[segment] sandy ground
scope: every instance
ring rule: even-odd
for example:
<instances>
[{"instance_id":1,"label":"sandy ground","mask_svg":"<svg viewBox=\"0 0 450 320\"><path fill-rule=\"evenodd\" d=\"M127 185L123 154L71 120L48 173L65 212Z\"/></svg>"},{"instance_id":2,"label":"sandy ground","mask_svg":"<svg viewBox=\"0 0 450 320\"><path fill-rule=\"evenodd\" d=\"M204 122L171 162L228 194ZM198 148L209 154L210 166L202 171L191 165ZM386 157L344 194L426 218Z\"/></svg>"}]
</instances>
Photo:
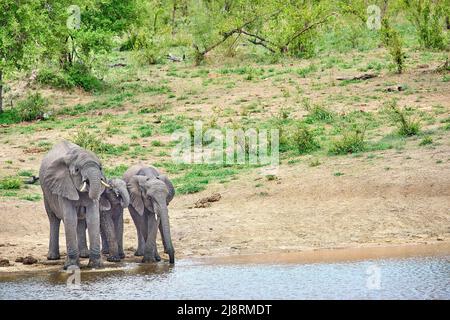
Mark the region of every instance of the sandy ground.
<instances>
[{"instance_id":1,"label":"sandy ground","mask_svg":"<svg viewBox=\"0 0 450 320\"><path fill-rule=\"evenodd\" d=\"M405 244L450 243L450 146L446 143L431 149L408 149L401 152L391 150L377 153L377 157L331 157L323 159L320 166L312 168L305 163L281 166L276 180L269 181L257 172L249 172L226 184L213 184L205 191L193 195L177 196L169 207L173 239L177 259L183 258L243 255L247 254L296 252L321 249L367 247ZM0 258L10 260L12 266L0 268L0 273L55 268L61 268L63 259L49 265L46 261L49 226L42 202L14 201L5 200L0 203ZM125 216L125 236L126 260L139 262L141 258L133 257L136 240L135 227L127 210ZM215 192L219 192L223 197L208 208L193 208L193 204L199 199ZM14 262L17 257L31 255L40 260L37 264L29 266ZM65 252L64 232L61 227L61 253ZM82 259L82 265L86 265L88 260ZM343 175L336 176L337 171Z\"/></svg>"}]
</instances>

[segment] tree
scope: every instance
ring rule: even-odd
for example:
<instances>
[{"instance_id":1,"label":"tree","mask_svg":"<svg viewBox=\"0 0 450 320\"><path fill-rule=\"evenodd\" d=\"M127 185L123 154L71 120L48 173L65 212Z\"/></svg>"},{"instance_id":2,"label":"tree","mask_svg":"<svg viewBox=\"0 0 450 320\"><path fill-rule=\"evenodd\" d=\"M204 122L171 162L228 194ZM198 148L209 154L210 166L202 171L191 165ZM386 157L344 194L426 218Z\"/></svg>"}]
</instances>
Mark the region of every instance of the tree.
<instances>
[{"instance_id":1,"label":"tree","mask_svg":"<svg viewBox=\"0 0 450 320\"><path fill-rule=\"evenodd\" d=\"M3 82L8 74L12 71L25 68L37 60L36 58L42 50L43 35L41 31L45 23L46 10L41 0L26 0L22 1L10 0L2 0L0 3L0 113L3 112L3 99L2 95L3 89Z\"/></svg>"}]
</instances>

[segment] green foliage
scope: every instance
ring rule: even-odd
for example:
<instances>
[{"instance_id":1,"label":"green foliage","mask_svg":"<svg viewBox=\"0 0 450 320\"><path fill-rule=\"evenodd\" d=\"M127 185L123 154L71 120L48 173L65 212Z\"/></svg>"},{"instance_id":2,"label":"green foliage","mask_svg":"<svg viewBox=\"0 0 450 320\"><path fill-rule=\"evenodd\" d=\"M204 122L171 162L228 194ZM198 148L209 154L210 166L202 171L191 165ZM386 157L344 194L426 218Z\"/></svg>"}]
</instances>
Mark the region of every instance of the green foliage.
<instances>
[{"instance_id":1,"label":"green foliage","mask_svg":"<svg viewBox=\"0 0 450 320\"><path fill-rule=\"evenodd\" d=\"M61 70L53 70L48 68L44 68L40 70L37 75L36 81L41 84L50 86L54 88L65 89L69 89L75 87L75 83L74 82L69 75Z\"/></svg>"},{"instance_id":2,"label":"green foliage","mask_svg":"<svg viewBox=\"0 0 450 320\"><path fill-rule=\"evenodd\" d=\"M124 173L125 173L129 166L122 164L119 165L111 168L109 167L104 168L104 172L107 177L110 178L122 178Z\"/></svg>"},{"instance_id":3,"label":"green foliage","mask_svg":"<svg viewBox=\"0 0 450 320\"><path fill-rule=\"evenodd\" d=\"M45 119L44 115L47 113L48 100L39 93L35 93L30 95L26 98L18 102L14 110L16 116L19 121L31 121L39 119Z\"/></svg>"},{"instance_id":4,"label":"green foliage","mask_svg":"<svg viewBox=\"0 0 450 320\"><path fill-rule=\"evenodd\" d=\"M402 41L398 32L390 26L389 22L386 17L382 22L382 27L381 31L382 37L382 41L388 50L390 55L397 70L397 73L401 74L404 69L405 54L403 50L403 46Z\"/></svg>"},{"instance_id":5,"label":"green foliage","mask_svg":"<svg viewBox=\"0 0 450 320\"><path fill-rule=\"evenodd\" d=\"M72 65L67 67L66 72L69 79L69 83L73 83L74 85L84 89L84 90L89 92L92 91L97 91L101 90L103 84L100 80L93 75L91 71L86 65L79 63L75 63Z\"/></svg>"},{"instance_id":6,"label":"green foliage","mask_svg":"<svg viewBox=\"0 0 450 320\"><path fill-rule=\"evenodd\" d=\"M87 150L89 150L95 153L102 153L107 152L110 147L108 144L104 143L102 137L95 133L91 133L85 128L81 128L76 134L73 139L72 142Z\"/></svg>"},{"instance_id":7,"label":"green foliage","mask_svg":"<svg viewBox=\"0 0 450 320\"><path fill-rule=\"evenodd\" d=\"M425 137L420 141L419 145L422 146L431 145L433 142L433 140L431 136L427 136Z\"/></svg>"},{"instance_id":8,"label":"green foliage","mask_svg":"<svg viewBox=\"0 0 450 320\"><path fill-rule=\"evenodd\" d=\"M305 126L301 124L297 124L294 128L290 135L290 142L295 150L300 154L308 153L312 151L317 150L320 146L316 140L312 132Z\"/></svg>"},{"instance_id":9,"label":"green foliage","mask_svg":"<svg viewBox=\"0 0 450 320\"><path fill-rule=\"evenodd\" d=\"M397 105L396 100L392 100L386 104L386 108L391 120L394 124L398 126L398 133L402 136L410 136L417 135L420 130L420 119L412 117L413 116L409 115L405 109L400 109Z\"/></svg>"},{"instance_id":10,"label":"green foliage","mask_svg":"<svg viewBox=\"0 0 450 320\"><path fill-rule=\"evenodd\" d=\"M0 180L0 189L5 190L15 190L20 189L22 185L22 180L21 182L20 178L14 177L6 177L1 179Z\"/></svg>"},{"instance_id":11,"label":"green foliage","mask_svg":"<svg viewBox=\"0 0 450 320\"><path fill-rule=\"evenodd\" d=\"M306 115L305 122L307 123L322 122L326 122L328 123L332 122L335 117L334 113L323 106L318 104L311 104L311 103L308 99L304 99L303 103L305 108L308 112L307 117Z\"/></svg>"},{"instance_id":12,"label":"green foliage","mask_svg":"<svg viewBox=\"0 0 450 320\"><path fill-rule=\"evenodd\" d=\"M337 155L362 152L366 150L365 133L363 130L357 129L352 130L347 130L338 138L333 140L329 152Z\"/></svg>"},{"instance_id":13,"label":"green foliage","mask_svg":"<svg viewBox=\"0 0 450 320\"><path fill-rule=\"evenodd\" d=\"M439 1L425 0L402 0L407 11L407 17L414 25L418 34L420 44L426 48L443 49L446 47L446 43L444 31L444 19L449 16L450 8L449 10L450 3L446 0Z\"/></svg>"}]
</instances>

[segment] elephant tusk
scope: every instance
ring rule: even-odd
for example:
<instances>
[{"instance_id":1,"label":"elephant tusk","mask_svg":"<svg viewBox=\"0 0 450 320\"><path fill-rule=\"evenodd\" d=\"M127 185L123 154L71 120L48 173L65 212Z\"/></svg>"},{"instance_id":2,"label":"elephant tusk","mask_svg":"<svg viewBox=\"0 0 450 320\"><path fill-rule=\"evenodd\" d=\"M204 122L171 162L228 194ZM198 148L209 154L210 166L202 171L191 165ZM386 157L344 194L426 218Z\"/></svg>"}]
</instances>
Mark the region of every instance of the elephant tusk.
<instances>
[{"instance_id":1,"label":"elephant tusk","mask_svg":"<svg viewBox=\"0 0 450 320\"><path fill-rule=\"evenodd\" d=\"M101 184L108 188L113 188L111 186L102 180L101 179Z\"/></svg>"},{"instance_id":2,"label":"elephant tusk","mask_svg":"<svg viewBox=\"0 0 450 320\"><path fill-rule=\"evenodd\" d=\"M81 192L84 192L86 189L87 184L86 181L84 181L80 189Z\"/></svg>"}]
</instances>

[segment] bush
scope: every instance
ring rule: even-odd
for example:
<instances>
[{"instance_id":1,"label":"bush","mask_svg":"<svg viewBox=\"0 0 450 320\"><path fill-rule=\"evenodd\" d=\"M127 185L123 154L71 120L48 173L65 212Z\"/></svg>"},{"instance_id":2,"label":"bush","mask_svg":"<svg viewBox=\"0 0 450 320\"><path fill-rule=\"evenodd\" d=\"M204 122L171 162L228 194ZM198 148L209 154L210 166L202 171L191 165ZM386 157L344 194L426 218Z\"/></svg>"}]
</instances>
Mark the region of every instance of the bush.
<instances>
[{"instance_id":1,"label":"bush","mask_svg":"<svg viewBox=\"0 0 450 320\"><path fill-rule=\"evenodd\" d=\"M339 138L334 140L329 151L332 154L340 155L341 154L355 153L364 151L366 148L366 144L364 139L365 135L364 131L357 129L351 131L347 131Z\"/></svg>"},{"instance_id":2,"label":"bush","mask_svg":"<svg viewBox=\"0 0 450 320\"><path fill-rule=\"evenodd\" d=\"M21 121L31 121L39 119L44 119L47 112L48 100L42 97L40 93L33 93L23 100L18 102L16 107L14 111L18 120Z\"/></svg>"},{"instance_id":3,"label":"bush","mask_svg":"<svg viewBox=\"0 0 450 320\"><path fill-rule=\"evenodd\" d=\"M308 100L304 100L304 108L308 111L308 115L306 117L305 122L308 123L313 123L317 121L330 122L334 119L335 114L334 113L323 106L317 104L311 105L310 101Z\"/></svg>"},{"instance_id":4,"label":"bush","mask_svg":"<svg viewBox=\"0 0 450 320\"><path fill-rule=\"evenodd\" d=\"M41 84L50 86L54 88L63 89L70 89L78 86L88 92L101 90L103 86L103 82L93 75L89 67L80 63L75 63L75 64L68 66L64 69L60 70L50 69L45 68L40 70L36 78L36 81Z\"/></svg>"},{"instance_id":5,"label":"bush","mask_svg":"<svg viewBox=\"0 0 450 320\"><path fill-rule=\"evenodd\" d=\"M80 63L76 63L67 68L67 73L70 79L75 85L80 87L89 92L94 91L98 91L102 89L103 85L102 81L95 77L92 73L90 69L86 66Z\"/></svg>"},{"instance_id":6,"label":"bush","mask_svg":"<svg viewBox=\"0 0 450 320\"><path fill-rule=\"evenodd\" d=\"M300 154L308 153L317 149L320 147L311 131L306 127L301 125L297 125L294 129L290 136L290 142L294 149Z\"/></svg>"},{"instance_id":7,"label":"bush","mask_svg":"<svg viewBox=\"0 0 450 320\"><path fill-rule=\"evenodd\" d=\"M382 28L382 33L383 43L387 48L397 70L397 73L402 73L404 69L405 54L403 50L403 45L399 33L390 26L387 19L383 19Z\"/></svg>"},{"instance_id":8,"label":"bush","mask_svg":"<svg viewBox=\"0 0 450 320\"><path fill-rule=\"evenodd\" d=\"M50 86L54 88L65 89L69 89L75 87L75 83L74 82L69 75L61 71L54 70L48 69L41 69L36 77L36 81L41 84Z\"/></svg>"},{"instance_id":9,"label":"bush","mask_svg":"<svg viewBox=\"0 0 450 320\"><path fill-rule=\"evenodd\" d=\"M410 136L417 135L420 130L420 120L414 118L410 116L406 113L405 109L398 108L397 103L395 99L387 104L388 113L393 123L398 126L398 133L402 136Z\"/></svg>"},{"instance_id":10,"label":"bush","mask_svg":"<svg viewBox=\"0 0 450 320\"><path fill-rule=\"evenodd\" d=\"M88 132L85 128L81 128L74 137L73 142L74 143L87 150L89 150L95 153L103 153L107 151L109 147L110 146L102 141L102 137L96 134Z\"/></svg>"},{"instance_id":11,"label":"bush","mask_svg":"<svg viewBox=\"0 0 450 320\"><path fill-rule=\"evenodd\" d=\"M0 189L7 190L13 190L20 189L22 182L19 178L15 177L7 177L0 180Z\"/></svg>"}]
</instances>

